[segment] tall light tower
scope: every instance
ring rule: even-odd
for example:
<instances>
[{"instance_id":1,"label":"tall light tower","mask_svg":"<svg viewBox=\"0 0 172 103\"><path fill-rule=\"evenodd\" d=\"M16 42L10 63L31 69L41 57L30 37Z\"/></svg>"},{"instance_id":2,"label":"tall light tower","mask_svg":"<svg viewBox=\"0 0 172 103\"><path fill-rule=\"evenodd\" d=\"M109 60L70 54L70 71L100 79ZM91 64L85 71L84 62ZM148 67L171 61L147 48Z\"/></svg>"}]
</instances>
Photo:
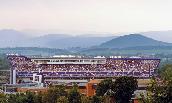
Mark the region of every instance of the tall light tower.
<instances>
[{"instance_id":1,"label":"tall light tower","mask_svg":"<svg viewBox=\"0 0 172 103\"><path fill-rule=\"evenodd\" d=\"M16 68L11 68L10 75L10 84L16 84L16 75L17 71L16 73Z\"/></svg>"}]
</instances>

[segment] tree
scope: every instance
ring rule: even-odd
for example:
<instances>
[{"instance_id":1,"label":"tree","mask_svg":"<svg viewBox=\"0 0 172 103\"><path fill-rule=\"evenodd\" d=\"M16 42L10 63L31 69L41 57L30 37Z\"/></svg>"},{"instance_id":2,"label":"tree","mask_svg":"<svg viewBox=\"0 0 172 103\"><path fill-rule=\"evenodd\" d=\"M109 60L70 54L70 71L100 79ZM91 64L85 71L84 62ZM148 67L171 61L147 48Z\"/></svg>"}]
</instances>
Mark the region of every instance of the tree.
<instances>
[{"instance_id":1,"label":"tree","mask_svg":"<svg viewBox=\"0 0 172 103\"><path fill-rule=\"evenodd\" d=\"M27 91L25 96L26 98L26 103L34 103L35 95L34 93Z\"/></svg>"},{"instance_id":2,"label":"tree","mask_svg":"<svg viewBox=\"0 0 172 103\"><path fill-rule=\"evenodd\" d=\"M92 103L102 103L102 98L103 97L99 96L96 95L92 97L91 102Z\"/></svg>"},{"instance_id":3,"label":"tree","mask_svg":"<svg viewBox=\"0 0 172 103\"><path fill-rule=\"evenodd\" d=\"M114 84L115 84L113 92L114 90L115 94L115 99L117 103L129 103L130 98L131 100L132 95L134 92L138 87L137 83L137 79L133 77L132 77L122 76L124 77L120 77L116 79Z\"/></svg>"},{"instance_id":4,"label":"tree","mask_svg":"<svg viewBox=\"0 0 172 103\"><path fill-rule=\"evenodd\" d=\"M106 79L102 81L97 85L96 91L96 95L99 96L104 96L105 93L110 89L114 88L114 81L113 83L112 79Z\"/></svg>"},{"instance_id":5,"label":"tree","mask_svg":"<svg viewBox=\"0 0 172 103\"><path fill-rule=\"evenodd\" d=\"M114 97L117 103L128 103L132 96L132 95L137 88L138 87L137 83L137 79L133 77L129 77L125 76L123 77L118 77L113 83L112 79L106 79L100 82L97 87L96 90L96 95L99 96L103 96L107 95L105 96L109 97L109 99L113 100Z\"/></svg>"},{"instance_id":6,"label":"tree","mask_svg":"<svg viewBox=\"0 0 172 103\"><path fill-rule=\"evenodd\" d=\"M10 65L7 59L7 58L6 54L0 54L0 70L9 70L10 69Z\"/></svg>"},{"instance_id":7,"label":"tree","mask_svg":"<svg viewBox=\"0 0 172 103\"><path fill-rule=\"evenodd\" d=\"M17 99L15 94L10 94L8 95L7 96L7 102L10 103L17 103Z\"/></svg>"},{"instance_id":8,"label":"tree","mask_svg":"<svg viewBox=\"0 0 172 103\"><path fill-rule=\"evenodd\" d=\"M161 70L159 74L162 80L165 81L171 81L172 79L172 64L167 64L163 66L160 70Z\"/></svg>"},{"instance_id":9,"label":"tree","mask_svg":"<svg viewBox=\"0 0 172 103\"><path fill-rule=\"evenodd\" d=\"M172 64L168 64L164 65L161 69L160 74L159 72L160 78L154 79L155 82L155 86L153 87L148 87L152 90L149 91L151 91L153 95L152 94L153 99L155 99L157 100L153 102L157 103L157 102L161 103L159 102L164 103L171 103L172 101Z\"/></svg>"},{"instance_id":10,"label":"tree","mask_svg":"<svg viewBox=\"0 0 172 103\"><path fill-rule=\"evenodd\" d=\"M0 93L0 103L7 103L7 99L5 94Z\"/></svg>"},{"instance_id":11,"label":"tree","mask_svg":"<svg viewBox=\"0 0 172 103\"><path fill-rule=\"evenodd\" d=\"M35 95L34 102L35 103L45 103L41 100L43 99L43 95L40 91L39 93Z\"/></svg>"},{"instance_id":12,"label":"tree","mask_svg":"<svg viewBox=\"0 0 172 103\"><path fill-rule=\"evenodd\" d=\"M71 89L68 95L68 99L69 103L81 103L81 96L79 90L78 92L78 87L75 83L72 89Z\"/></svg>"},{"instance_id":13,"label":"tree","mask_svg":"<svg viewBox=\"0 0 172 103\"><path fill-rule=\"evenodd\" d=\"M16 93L18 94L13 94L15 95L11 94L12 96L12 100L11 98L10 103L27 103L27 98L25 94L23 93Z\"/></svg>"},{"instance_id":14,"label":"tree","mask_svg":"<svg viewBox=\"0 0 172 103\"><path fill-rule=\"evenodd\" d=\"M92 101L90 100L91 98L84 95L82 95L81 98L81 103L90 103Z\"/></svg>"},{"instance_id":15,"label":"tree","mask_svg":"<svg viewBox=\"0 0 172 103\"><path fill-rule=\"evenodd\" d=\"M65 96L60 96L57 101L57 103L69 103L67 97Z\"/></svg>"},{"instance_id":16,"label":"tree","mask_svg":"<svg viewBox=\"0 0 172 103\"><path fill-rule=\"evenodd\" d=\"M159 81L157 81L157 79L152 78L150 86L148 88L146 96L142 95L141 96L142 98L141 103L172 103L172 83L170 82L167 84L161 83L161 85Z\"/></svg>"},{"instance_id":17,"label":"tree","mask_svg":"<svg viewBox=\"0 0 172 103\"><path fill-rule=\"evenodd\" d=\"M153 77L151 80L150 86L148 86L147 90L148 94L146 96L142 96L143 100L142 98L141 102L146 103L172 103L172 65L170 64L166 64L168 65L165 65L162 67L160 72L159 73L159 77Z\"/></svg>"},{"instance_id":18,"label":"tree","mask_svg":"<svg viewBox=\"0 0 172 103\"><path fill-rule=\"evenodd\" d=\"M105 97L104 102L107 103L115 103L114 97L115 93L116 92L112 91L112 89L111 89L107 90L107 91L104 95L104 99Z\"/></svg>"},{"instance_id":19,"label":"tree","mask_svg":"<svg viewBox=\"0 0 172 103\"><path fill-rule=\"evenodd\" d=\"M44 103L57 103L58 98L61 96L67 96L67 92L65 90L65 86L64 85L60 85L58 86L52 86L48 89L47 93L43 96L43 99Z\"/></svg>"}]
</instances>

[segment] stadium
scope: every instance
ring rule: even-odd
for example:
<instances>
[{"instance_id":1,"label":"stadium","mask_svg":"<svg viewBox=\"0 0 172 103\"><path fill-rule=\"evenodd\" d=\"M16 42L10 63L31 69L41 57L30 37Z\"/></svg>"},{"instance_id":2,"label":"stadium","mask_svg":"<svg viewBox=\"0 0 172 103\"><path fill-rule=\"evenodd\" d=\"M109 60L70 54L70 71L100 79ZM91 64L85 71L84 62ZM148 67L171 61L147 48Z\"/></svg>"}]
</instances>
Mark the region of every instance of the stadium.
<instances>
[{"instance_id":1,"label":"stadium","mask_svg":"<svg viewBox=\"0 0 172 103\"><path fill-rule=\"evenodd\" d=\"M115 57L115 58L95 57L90 58L78 57L53 57L43 58L45 57L37 58L29 58L25 56L13 55L8 55L8 59L11 65L12 76L11 81L16 82L16 77L19 78L33 78L33 75L42 75L42 79L46 81L46 80L51 79L95 79L111 77L124 76L133 76L139 78L149 78L153 76L160 62L160 59L140 58L124 58L120 57L120 58Z\"/></svg>"},{"instance_id":2,"label":"stadium","mask_svg":"<svg viewBox=\"0 0 172 103\"><path fill-rule=\"evenodd\" d=\"M29 85L35 88L36 86L41 87L46 87L51 84L57 85L64 84L68 86L68 87L72 86L72 83L76 83L81 87L81 91L88 96L94 95L96 85L102 80L106 78L113 78L121 76L131 76L144 80L150 79L152 76L156 75L156 69L158 68L160 61L160 59L153 58L133 57L129 57L113 56L109 57L99 56L95 57L73 56L66 56L64 55L48 57L29 57L21 55L8 54L7 58L11 66L10 73L10 85L6 85L6 87L17 87L17 88L22 87L23 92L24 90L23 88L27 85ZM20 89L19 91L21 91L21 88Z\"/></svg>"}]
</instances>

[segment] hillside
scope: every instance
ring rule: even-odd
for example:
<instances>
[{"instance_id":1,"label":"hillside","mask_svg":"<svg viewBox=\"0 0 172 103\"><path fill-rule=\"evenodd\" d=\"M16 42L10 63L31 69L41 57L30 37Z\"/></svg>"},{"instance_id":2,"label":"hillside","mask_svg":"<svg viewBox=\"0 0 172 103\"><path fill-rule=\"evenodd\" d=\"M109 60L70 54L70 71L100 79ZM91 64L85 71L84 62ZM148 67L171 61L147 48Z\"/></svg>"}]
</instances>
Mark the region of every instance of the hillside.
<instances>
[{"instance_id":1,"label":"hillside","mask_svg":"<svg viewBox=\"0 0 172 103\"><path fill-rule=\"evenodd\" d=\"M16 46L19 41L24 41L30 37L25 34L25 33L10 29L2 29L4 30L0 30L0 47L12 47Z\"/></svg>"},{"instance_id":2,"label":"hillside","mask_svg":"<svg viewBox=\"0 0 172 103\"><path fill-rule=\"evenodd\" d=\"M103 55L107 56L116 55L136 55L141 54L150 55L161 54L165 54L167 55L172 54L172 46L137 46L139 47L135 47L119 48L90 48L82 50L77 52L78 54L89 55Z\"/></svg>"},{"instance_id":3,"label":"hillside","mask_svg":"<svg viewBox=\"0 0 172 103\"><path fill-rule=\"evenodd\" d=\"M4 30L0 30L0 37L1 35L0 41L15 41L27 39L29 36L28 37L25 33L21 32L11 29L2 29Z\"/></svg>"},{"instance_id":4,"label":"hillside","mask_svg":"<svg viewBox=\"0 0 172 103\"><path fill-rule=\"evenodd\" d=\"M59 48L63 49L66 48L79 47L84 48L93 46L98 45L99 45L104 42L111 40L111 38L115 38L115 36L102 37L96 36L97 34L96 35L92 34L83 35L75 36L64 34L46 34L42 36L36 37L32 37L27 34L26 34L22 32L11 29L2 29L4 30L0 30L0 37L1 35L0 42L0 48L13 47L35 47L52 48Z\"/></svg>"},{"instance_id":5,"label":"hillside","mask_svg":"<svg viewBox=\"0 0 172 103\"><path fill-rule=\"evenodd\" d=\"M124 48L131 47L146 46L172 46L172 44L171 43L167 43L160 41L155 40L151 38L149 38L145 36L138 34L131 34L129 35L121 36L117 38L115 38L109 41L105 42L100 45L100 47L107 48Z\"/></svg>"},{"instance_id":6,"label":"hillside","mask_svg":"<svg viewBox=\"0 0 172 103\"><path fill-rule=\"evenodd\" d=\"M169 31L150 31L138 33L148 37L152 38L156 40L167 42L172 43L172 39L171 41L172 35L172 30L167 30Z\"/></svg>"},{"instance_id":7,"label":"hillside","mask_svg":"<svg viewBox=\"0 0 172 103\"><path fill-rule=\"evenodd\" d=\"M95 37L83 36L85 35L81 36L74 36L62 34L47 34L49 35L45 35L40 37L33 38L29 40L22 44L24 45L21 46L26 47L24 46L29 47L35 46L38 47L56 48L60 48L62 49L66 48L79 47L83 48L87 47L96 46L94 45L99 45L104 42L111 40L111 38L115 38L115 36L113 37Z\"/></svg>"},{"instance_id":8,"label":"hillside","mask_svg":"<svg viewBox=\"0 0 172 103\"><path fill-rule=\"evenodd\" d=\"M70 52L66 50L62 49L57 49L49 48L45 48L31 47L18 47L14 48L0 48L0 54L15 54L26 55L30 56L35 55L39 56L37 55L41 56L39 55L45 56L60 55L64 55L62 54L66 55L71 53Z\"/></svg>"}]
</instances>

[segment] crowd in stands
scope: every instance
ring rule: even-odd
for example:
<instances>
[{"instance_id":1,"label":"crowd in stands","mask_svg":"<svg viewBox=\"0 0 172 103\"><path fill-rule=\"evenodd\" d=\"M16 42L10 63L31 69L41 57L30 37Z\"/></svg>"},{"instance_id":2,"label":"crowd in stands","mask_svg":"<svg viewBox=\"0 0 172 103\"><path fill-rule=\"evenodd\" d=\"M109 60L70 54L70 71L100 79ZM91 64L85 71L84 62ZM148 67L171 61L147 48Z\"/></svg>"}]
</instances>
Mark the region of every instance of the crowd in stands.
<instances>
[{"instance_id":1,"label":"crowd in stands","mask_svg":"<svg viewBox=\"0 0 172 103\"><path fill-rule=\"evenodd\" d=\"M57 77L100 77L98 76L102 77L106 76L108 77L126 75L124 76L148 77L151 75L153 75L154 71L157 67L159 63L159 60L147 59L149 60L143 59L119 59L107 58L105 64L38 64L33 62L28 58L24 56L8 56L8 59L10 62L12 69L16 69L18 71L19 75L30 76L32 76L32 73L35 72L40 72L44 74L45 76L50 77L56 76Z\"/></svg>"},{"instance_id":2,"label":"crowd in stands","mask_svg":"<svg viewBox=\"0 0 172 103\"><path fill-rule=\"evenodd\" d=\"M19 71L37 71L38 70L37 66L39 66L33 62L28 58L24 56L20 56L12 55L13 56L8 56L7 58L10 62L11 68L13 69L17 69Z\"/></svg>"}]
</instances>

